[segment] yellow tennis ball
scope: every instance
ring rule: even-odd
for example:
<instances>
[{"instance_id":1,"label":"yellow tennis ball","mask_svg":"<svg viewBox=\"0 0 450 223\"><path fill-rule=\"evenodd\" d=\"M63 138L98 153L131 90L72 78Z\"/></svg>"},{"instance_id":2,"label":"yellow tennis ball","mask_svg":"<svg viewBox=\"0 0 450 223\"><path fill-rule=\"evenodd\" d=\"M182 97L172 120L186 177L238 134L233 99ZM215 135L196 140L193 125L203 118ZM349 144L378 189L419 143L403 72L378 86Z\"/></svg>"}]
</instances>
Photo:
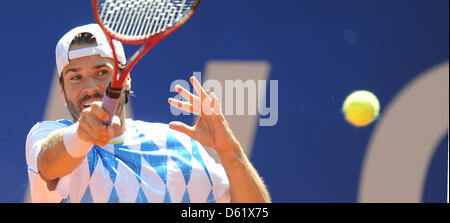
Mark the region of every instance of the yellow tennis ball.
<instances>
[{"instance_id":1,"label":"yellow tennis ball","mask_svg":"<svg viewBox=\"0 0 450 223\"><path fill-rule=\"evenodd\" d=\"M345 100L343 105L342 110L345 115L346 120L353 125L359 127L367 126L372 122L378 117L379 113L380 106L378 98L372 93L368 91L362 90L351 93Z\"/></svg>"}]
</instances>

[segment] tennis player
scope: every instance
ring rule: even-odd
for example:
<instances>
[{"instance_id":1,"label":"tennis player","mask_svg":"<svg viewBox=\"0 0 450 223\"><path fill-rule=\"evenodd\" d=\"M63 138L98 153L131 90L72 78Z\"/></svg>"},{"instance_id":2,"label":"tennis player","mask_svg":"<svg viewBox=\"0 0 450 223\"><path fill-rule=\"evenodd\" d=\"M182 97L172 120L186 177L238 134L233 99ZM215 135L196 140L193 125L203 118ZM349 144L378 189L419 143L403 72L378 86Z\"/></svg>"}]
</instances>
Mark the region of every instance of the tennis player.
<instances>
[{"instance_id":1,"label":"tennis player","mask_svg":"<svg viewBox=\"0 0 450 223\"><path fill-rule=\"evenodd\" d=\"M212 94L207 94L193 76L190 80L199 97L178 86L177 91L188 100L210 103L211 111L206 113L204 106L199 110L174 99L169 99L170 104L179 108L200 115L194 126L188 126L179 122L173 122L168 124L152 123L125 118L126 110L123 105L127 102L132 83L129 77L124 85L124 89L119 107L111 125L105 126L101 121L110 118L100 104L106 88L112 77L113 66L112 51L100 27L96 23L73 28L58 41L56 48L56 64L60 79L59 86L73 120L42 121L34 125L27 136L26 145L26 157L32 202L220 202L270 202L269 194L262 180L244 153L239 143L233 135L218 105L217 98ZM202 145L215 148L223 164L218 164L208 154ZM119 61L125 65L126 60L124 51L120 42L114 42Z\"/></svg>"}]
</instances>

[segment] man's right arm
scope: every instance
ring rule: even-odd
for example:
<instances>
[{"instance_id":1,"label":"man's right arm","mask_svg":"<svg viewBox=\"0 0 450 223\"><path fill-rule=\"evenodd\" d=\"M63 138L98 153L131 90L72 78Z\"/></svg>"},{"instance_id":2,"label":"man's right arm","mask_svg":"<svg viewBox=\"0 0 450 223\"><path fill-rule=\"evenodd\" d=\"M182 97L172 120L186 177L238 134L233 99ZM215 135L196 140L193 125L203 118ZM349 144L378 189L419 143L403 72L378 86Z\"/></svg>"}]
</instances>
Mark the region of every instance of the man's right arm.
<instances>
[{"instance_id":1,"label":"man's right arm","mask_svg":"<svg viewBox=\"0 0 450 223\"><path fill-rule=\"evenodd\" d=\"M37 160L37 167L40 175L43 180L46 181L49 190L54 190L58 182L59 178L64 176L72 172L83 160L85 156L79 157L74 157L69 154L66 149L63 141L64 137L64 133L70 129L68 128L62 128L64 129L59 129L50 134L44 142L38 155Z\"/></svg>"},{"instance_id":2,"label":"man's right arm","mask_svg":"<svg viewBox=\"0 0 450 223\"><path fill-rule=\"evenodd\" d=\"M120 121L114 120L109 126L105 126L101 120L108 120L108 115L101 106L101 102L93 102L90 107L83 110L78 122L68 127L54 131L46 138L41 147L37 159L37 167L42 179L46 182L49 190L55 189L59 178L67 175L80 165L86 155L91 149L93 145L105 146L111 138L119 134L120 130Z\"/></svg>"}]
</instances>

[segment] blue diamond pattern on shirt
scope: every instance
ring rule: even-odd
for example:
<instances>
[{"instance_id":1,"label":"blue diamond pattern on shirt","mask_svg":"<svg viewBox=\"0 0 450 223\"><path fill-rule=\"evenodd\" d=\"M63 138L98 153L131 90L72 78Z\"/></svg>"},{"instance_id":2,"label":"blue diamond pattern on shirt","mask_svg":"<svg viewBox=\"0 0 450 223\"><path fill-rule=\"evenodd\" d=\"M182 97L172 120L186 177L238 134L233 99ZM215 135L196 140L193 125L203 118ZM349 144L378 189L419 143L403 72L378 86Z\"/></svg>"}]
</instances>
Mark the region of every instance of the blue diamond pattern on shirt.
<instances>
[{"instance_id":1,"label":"blue diamond pattern on shirt","mask_svg":"<svg viewBox=\"0 0 450 223\"><path fill-rule=\"evenodd\" d=\"M166 186L165 192L165 196L163 202L164 203L171 203L171 200L169 192L167 187Z\"/></svg>"},{"instance_id":2,"label":"blue diamond pattern on shirt","mask_svg":"<svg viewBox=\"0 0 450 223\"><path fill-rule=\"evenodd\" d=\"M118 161L114 155L105 150L104 150L97 146L94 146L93 150L96 152L102 161L103 163L103 165L109 173L113 184L114 184L116 178L117 172Z\"/></svg>"},{"instance_id":3,"label":"blue diamond pattern on shirt","mask_svg":"<svg viewBox=\"0 0 450 223\"><path fill-rule=\"evenodd\" d=\"M214 196L212 188L210 192L210 193L207 199L207 203L216 203L215 197Z\"/></svg>"},{"instance_id":4,"label":"blue diamond pattern on shirt","mask_svg":"<svg viewBox=\"0 0 450 223\"><path fill-rule=\"evenodd\" d=\"M195 180L192 171L195 167L204 174L194 176L202 178L200 186L205 194L203 196L203 202L213 203L217 203L212 187L214 183L212 175L215 170L213 166L209 166L202 154L202 148L200 144L193 139L184 140L183 136L179 136L174 132L166 129L163 125L155 127L155 131L161 131L163 138L159 138L155 139L149 135L151 131L141 132L133 124L132 129L137 131L129 131L125 142L112 145L109 145L107 150L95 145L86 156L88 168L85 168L85 174L89 174L91 178L88 185L101 185L103 182L108 184L112 183L112 188L110 193L106 195L106 200L111 203L121 202L118 195L123 193L119 189L131 190L132 194L138 194L135 197L135 203L141 203L152 202L152 198L146 196L147 188L142 188L143 180L140 176L145 168L154 169L154 173L146 172L146 176L158 181L156 185L159 190L154 192L163 193L162 202L168 203L175 202L184 202L188 203L192 202L188 187L190 179ZM92 194L95 192L90 190L90 186L87 186L85 190L81 195L81 199L76 193L68 192L72 195L60 201L62 202L71 202L71 198L81 202L94 202ZM99 170L95 168L102 168L101 174L106 174L106 179L102 177L92 178L94 172ZM67 120L58 122L67 126L73 123ZM118 167L122 173L128 177L119 177ZM138 180L136 181L132 178L127 178L133 173ZM123 187L123 184L132 183L131 187ZM177 173L172 175L168 175L172 171L177 171ZM172 195L176 195L177 199L172 201ZM119 162L125 165L118 166ZM196 164L193 168L193 160ZM168 168L175 168L169 171ZM161 178L161 181L154 178ZM170 180L170 187L167 185ZM181 190L185 190L183 194ZM171 165L168 165L169 160Z\"/></svg>"},{"instance_id":5,"label":"blue diamond pattern on shirt","mask_svg":"<svg viewBox=\"0 0 450 223\"><path fill-rule=\"evenodd\" d=\"M167 142L166 142L168 151L169 150L173 150L182 157L180 158L176 156L171 156L172 159L177 165L182 172L185 180L186 186L189 182L189 181L192 169L191 159L192 159L191 155L187 149L173 136L169 133L167 133Z\"/></svg>"},{"instance_id":6,"label":"blue diamond pattern on shirt","mask_svg":"<svg viewBox=\"0 0 450 223\"><path fill-rule=\"evenodd\" d=\"M203 169L207 175L211 185L212 187L213 185L208 169L207 169L205 164L200 154L199 150L197 146L196 140L192 139L191 138L192 149L192 153L194 158L200 163L203 168Z\"/></svg>"},{"instance_id":7,"label":"blue diamond pattern on shirt","mask_svg":"<svg viewBox=\"0 0 450 223\"><path fill-rule=\"evenodd\" d=\"M186 188L184 195L183 195L181 203L190 203L190 199L189 194L187 189Z\"/></svg>"},{"instance_id":8,"label":"blue diamond pattern on shirt","mask_svg":"<svg viewBox=\"0 0 450 223\"><path fill-rule=\"evenodd\" d=\"M68 126L72 125L74 123L72 121L65 119L61 119L56 121L59 123L64 124Z\"/></svg>"},{"instance_id":9,"label":"blue diamond pattern on shirt","mask_svg":"<svg viewBox=\"0 0 450 223\"><path fill-rule=\"evenodd\" d=\"M109 203L119 203L119 198L116 191L114 185L110 195L108 202Z\"/></svg>"},{"instance_id":10,"label":"blue diamond pattern on shirt","mask_svg":"<svg viewBox=\"0 0 450 223\"><path fill-rule=\"evenodd\" d=\"M141 147L142 157L148 162L161 178L166 185L167 181L167 156L165 152L161 152L163 153L161 154L154 153L160 150L158 146L152 141L148 140L141 142Z\"/></svg>"},{"instance_id":11,"label":"blue diamond pattern on shirt","mask_svg":"<svg viewBox=\"0 0 450 223\"><path fill-rule=\"evenodd\" d=\"M80 202L83 203L92 203L93 201L92 194L91 194L89 186L87 186L87 188Z\"/></svg>"},{"instance_id":12,"label":"blue diamond pattern on shirt","mask_svg":"<svg viewBox=\"0 0 450 223\"><path fill-rule=\"evenodd\" d=\"M135 175L137 179L139 184L141 183L140 173L141 171L141 155L140 151L135 151L131 150L126 146L122 143L119 143L114 145L114 151L115 157L119 159L120 160L131 169L133 170L133 174Z\"/></svg>"},{"instance_id":13,"label":"blue diamond pattern on shirt","mask_svg":"<svg viewBox=\"0 0 450 223\"><path fill-rule=\"evenodd\" d=\"M142 189L142 187L140 187L135 203L148 203L148 201L145 194Z\"/></svg>"},{"instance_id":14,"label":"blue diamond pattern on shirt","mask_svg":"<svg viewBox=\"0 0 450 223\"><path fill-rule=\"evenodd\" d=\"M91 178L96 167L98 160L98 156L95 150L93 149L90 150L87 155L89 171L90 175Z\"/></svg>"}]
</instances>

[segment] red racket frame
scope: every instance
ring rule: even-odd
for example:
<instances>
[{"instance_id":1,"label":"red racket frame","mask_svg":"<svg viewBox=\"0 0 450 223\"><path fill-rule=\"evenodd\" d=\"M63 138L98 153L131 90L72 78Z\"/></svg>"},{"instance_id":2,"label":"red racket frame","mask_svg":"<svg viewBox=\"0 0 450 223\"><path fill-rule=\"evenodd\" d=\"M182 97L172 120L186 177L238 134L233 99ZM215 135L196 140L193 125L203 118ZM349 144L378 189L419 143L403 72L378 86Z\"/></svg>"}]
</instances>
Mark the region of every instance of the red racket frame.
<instances>
[{"instance_id":1,"label":"red racket frame","mask_svg":"<svg viewBox=\"0 0 450 223\"><path fill-rule=\"evenodd\" d=\"M92 7L94 15L96 21L100 26L105 34L112 49L114 62L114 74L111 83L111 88L122 88L123 83L125 79L128 75L131 70L135 65L142 57L147 52L155 45L160 41L166 37L171 34L187 22L194 13L202 0L198 0L193 4L192 8L188 14L178 23L173 26L166 31L155 35L141 38L126 38L126 36L116 34L107 27L104 26L99 17L97 8L98 0L92 0ZM118 72L118 62L116 52L112 40L113 39L117 40L125 44L135 45L140 44L145 44L136 51L133 56L128 59L126 64L119 78L117 78Z\"/></svg>"}]
</instances>

